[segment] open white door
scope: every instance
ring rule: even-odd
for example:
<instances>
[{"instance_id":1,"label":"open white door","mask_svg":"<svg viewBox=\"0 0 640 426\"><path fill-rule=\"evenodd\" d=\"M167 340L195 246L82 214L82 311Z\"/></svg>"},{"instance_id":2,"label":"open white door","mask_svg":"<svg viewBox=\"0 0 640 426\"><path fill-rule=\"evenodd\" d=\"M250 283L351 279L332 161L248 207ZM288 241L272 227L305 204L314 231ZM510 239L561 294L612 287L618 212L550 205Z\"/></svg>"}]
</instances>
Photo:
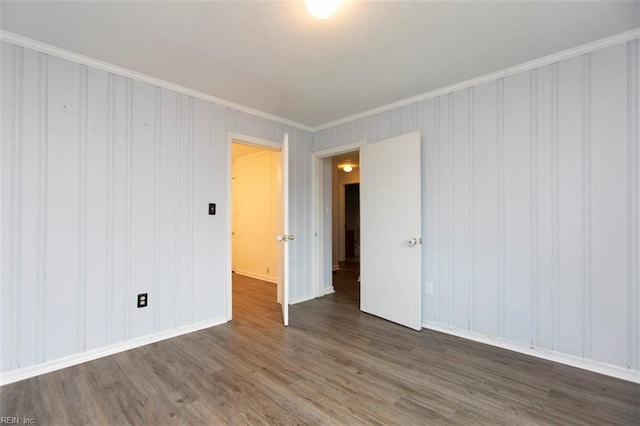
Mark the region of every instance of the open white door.
<instances>
[{"instance_id":1,"label":"open white door","mask_svg":"<svg viewBox=\"0 0 640 426\"><path fill-rule=\"evenodd\" d=\"M288 171L288 134L285 134L281 152L281 160L279 164L278 176L279 198L278 202L279 210L278 218L279 217L277 241L279 242L278 253L278 290L277 301L282 305L283 321L284 325L288 326L289 285L289 243L294 239L293 235L289 234L288 205L289 180Z\"/></svg>"},{"instance_id":2,"label":"open white door","mask_svg":"<svg viewBox=\"0 0 640 426\"><path fill-rule=\"evenodd\" d=\"M361 209L361 310L416 330L421 330L422 295L421 290L422 263L421 212L421 169L420 136L418 131L390 139L365 145L361 149L360 159L361 165L360 185Z\"/></svg>"}]
</instances>

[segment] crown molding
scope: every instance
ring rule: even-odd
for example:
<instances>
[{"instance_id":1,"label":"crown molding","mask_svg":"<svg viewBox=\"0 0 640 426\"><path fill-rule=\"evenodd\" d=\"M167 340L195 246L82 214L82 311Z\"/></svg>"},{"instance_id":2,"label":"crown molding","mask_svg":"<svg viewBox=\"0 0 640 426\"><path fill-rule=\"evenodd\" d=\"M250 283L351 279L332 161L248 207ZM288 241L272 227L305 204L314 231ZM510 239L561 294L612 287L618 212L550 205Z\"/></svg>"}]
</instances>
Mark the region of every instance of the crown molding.
<instances>
[{"instance_id":1,"label":"crown molding","mask_svg":"<svg viewBox=\"0 0 640 426\"><path fill-rule=\"evenodd\" d=\"M76 53L13 33L0 30L0 41L4 41L64 59L79 63L139 81L170 90L212 103L313 133L321 131L376 114L384 112L460 90L486 83L544 66L640 38L640 27L628 31L555 53L521 64L411 97L387 104L314 127L307 126L287 119L254 109L220 98L144 74Z\"/></svg>"},{"instance_id":2,"label":"crown molding","mask_svg":"<svg viewBox=\"0 0 640 426\"><path fill-rule=\"evenodd\" d=\"M73 52L10 32L0 29L0 40L63 59L89 66L93 68L111 73L169 90L211 103L226 107L245 113L310 132L314 131L311 127L274 115L242 105L173 83L90 57Z\"/></svg>"},{"instance_id":3,"label":"crown molding","mask_svg":"<svg viewBox=\"0 0 640 426\"><path fill-rule=\"evenodd\" d=\"M313 128L310 130L314 133L373 115L395 109L422 101L496 80L568 59L640 38L640 27L615 35L555 53L521 64L441 88L412 97L404 99L346 117Z\"/></svg>"}]
</instances>

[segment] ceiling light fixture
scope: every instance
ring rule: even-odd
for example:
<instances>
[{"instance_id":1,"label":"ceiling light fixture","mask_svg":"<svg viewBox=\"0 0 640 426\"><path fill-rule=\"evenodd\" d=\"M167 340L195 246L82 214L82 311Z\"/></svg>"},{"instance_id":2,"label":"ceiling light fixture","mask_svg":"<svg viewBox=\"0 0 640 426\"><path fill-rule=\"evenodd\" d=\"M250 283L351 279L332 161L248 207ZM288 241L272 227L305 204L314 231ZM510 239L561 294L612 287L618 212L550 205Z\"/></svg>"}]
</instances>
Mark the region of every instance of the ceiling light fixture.
<instances>
[{"instance_id":1,"label":"ceiling light fixture","mask_svg":"<svg viewBox=\"0 0 640 426\"><path fill-rule=\"evenodd\" d=\"M352 172L353 168L351 165L347 165L343 166L343 171L348 173L351 172Z\"/></svg>"},{"instance_id":2,"label":"ceiling light fixture","mask_svg":"<svg viewBox=\"0 0 640 426\"><path fill-rule=\"evenodd\" d=\"M342 0L305 0L305 5L309 13L313 16L318 19L325 20L332 16L336 11L341 4Z\"/></svg>"}]
</instances>

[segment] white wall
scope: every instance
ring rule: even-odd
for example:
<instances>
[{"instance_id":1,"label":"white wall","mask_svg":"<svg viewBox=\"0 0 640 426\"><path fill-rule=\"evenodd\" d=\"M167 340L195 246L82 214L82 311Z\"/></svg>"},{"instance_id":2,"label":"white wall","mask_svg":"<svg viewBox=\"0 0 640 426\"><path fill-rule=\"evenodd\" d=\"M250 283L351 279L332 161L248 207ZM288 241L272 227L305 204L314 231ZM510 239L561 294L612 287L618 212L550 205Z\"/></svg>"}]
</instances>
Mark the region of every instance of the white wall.
<instances>
[{"instance_id":1,"label":"white wall","mask_svg":"<svg viewBox=\"0 0 640 426\"><path fill-rule=\"evenodd\" d=\"M212 324L226 320L226 264L229 233L227 226L227 131L231 131L270 140L280 141L289 132L291 163L292 232L297 236L291 249L292 300L311 293L309 258L310 177L308 163L311 146L311 133L205 101L3 42L1 46L2 73L1 224L2 239L1 348L0 372L7 373L73 356L80 360L87 351L126 346L130 342L196 324ZM149 292L149 307L136 309L135 294ZM217 216L207 215L207 203L217 202Z\"/></svg>"},{"instance_id":2,"label":"white wall","mask_svg":"<svg viewBox=\"0 0 640 426\"><path fill-rule=\"evenodd\" d=\"M232 218L233 240L234 271L239 274L275 283L277 279L277 185L277 172L280 159L280 152L265 151L240 157L234 160L232 165L234 184L232 208L233 214Z\"/></svg>"},{"instance_id":3,"label":"white wall","mask_svg":"<svg viewBox=\"0 0 640 426\"><path fill-rule=\"evenodd\" d=\"M363 140L374 142L419 129L423 146L423 190L424 282L434 283L434 293L423 298L423 321L455 330L465 330L617 366L640 371L639 193L639 41L635 40L591 53L342 124L314 134L314 152Z\"/></svg>"}]
</instances>

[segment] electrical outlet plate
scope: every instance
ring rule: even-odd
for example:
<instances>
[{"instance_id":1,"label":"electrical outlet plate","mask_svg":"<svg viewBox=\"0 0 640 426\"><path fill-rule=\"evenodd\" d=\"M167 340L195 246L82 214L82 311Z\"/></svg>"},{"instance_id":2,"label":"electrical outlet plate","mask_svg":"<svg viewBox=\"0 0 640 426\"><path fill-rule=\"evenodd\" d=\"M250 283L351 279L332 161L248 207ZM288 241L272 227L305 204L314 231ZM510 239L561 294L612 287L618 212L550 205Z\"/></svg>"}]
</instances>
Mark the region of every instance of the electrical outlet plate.
<instances>
[{"instance_id":1,"label":"electrical outlet plate","mask_svg":"<svg viewBox=\"0 0 640 426\"><path fill-rule=\"evenodd\" d=\"M137 295L137 307L140 308L147 307L148 303L148 293L142 293Z\"/></svg>"}]
</instances>

